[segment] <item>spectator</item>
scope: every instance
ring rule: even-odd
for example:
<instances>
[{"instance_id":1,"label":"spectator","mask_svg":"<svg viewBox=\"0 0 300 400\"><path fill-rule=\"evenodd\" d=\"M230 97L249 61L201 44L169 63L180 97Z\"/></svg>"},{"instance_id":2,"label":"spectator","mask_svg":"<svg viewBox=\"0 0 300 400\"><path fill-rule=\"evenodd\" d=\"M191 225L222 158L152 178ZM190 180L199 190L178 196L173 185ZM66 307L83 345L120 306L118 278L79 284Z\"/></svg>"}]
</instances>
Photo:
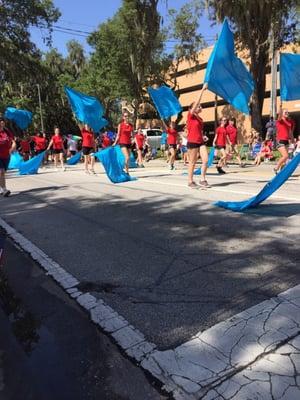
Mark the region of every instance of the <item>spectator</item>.
<instances>
[{"instance_id":1,"label":"spectator","mask_svg":"<svg viewBox=\"0 0 300 400\"><path fill-rule=\"evenodd\" d=\"M271 140L273 141L275 136L276 128L276 122L275 122L273 117L271 115L270 118L266 125L267 132L266 133L266 138L267 140Z\"/></svg>"}]
</instances>

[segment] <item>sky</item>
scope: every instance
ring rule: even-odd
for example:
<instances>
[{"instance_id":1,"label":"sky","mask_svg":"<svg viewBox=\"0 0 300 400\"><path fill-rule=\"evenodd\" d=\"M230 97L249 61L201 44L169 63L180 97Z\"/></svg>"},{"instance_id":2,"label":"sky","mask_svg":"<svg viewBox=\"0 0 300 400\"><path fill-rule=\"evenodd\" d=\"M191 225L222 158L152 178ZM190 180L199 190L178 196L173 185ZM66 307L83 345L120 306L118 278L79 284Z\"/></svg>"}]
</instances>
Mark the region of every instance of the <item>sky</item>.
<instances>
[{"instance_id":1,"label":"sky","mask_svg":"<svg viewBox=\"0 0 300 400\"><path fill-rule=\"evenodd\" d=\"M82 44L88 56L91 49L86 42L86 34L81 32L90 32L96 29L98 25L104 22L113 16L121 5L122 0L85 0L81 1L63 0L53 0L54 4L61 11L61 17L55 24L52 40L52 46L57 49L62 55L67 55L66 44L70 39L75 39ZM213 44L215 35L219 32L220 27L210 27L211 23L205 15L200 19L200 31L207 39L209 45ZM43 51L48 50L43 41L43 37L46 37L46 32L39 28L31 27L31 37L34 43ZM178 9L188 1L185 0L168 0L168 7ZM162 16L166 18L167 9L164 1L160 2L159 10ZM69 29L81 31L76 34L70 32ZM170 42L168 49L170 51L172 45Z\"/></svg>"}]
</instances>

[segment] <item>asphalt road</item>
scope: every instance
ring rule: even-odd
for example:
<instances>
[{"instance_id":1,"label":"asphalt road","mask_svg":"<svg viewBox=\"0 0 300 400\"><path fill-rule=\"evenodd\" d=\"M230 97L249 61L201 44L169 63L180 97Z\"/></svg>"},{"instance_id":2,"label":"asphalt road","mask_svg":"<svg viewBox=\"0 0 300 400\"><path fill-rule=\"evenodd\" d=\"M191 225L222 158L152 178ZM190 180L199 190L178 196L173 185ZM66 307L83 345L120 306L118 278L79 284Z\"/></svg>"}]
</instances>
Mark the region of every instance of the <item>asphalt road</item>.
<instances>
[{"instance_id":1,"label":"asphalt road","mask_svg":"<svg viewBox=\"0 0 300 400\"><path fill-rule=\"evenodd\" d=\"M139 180L115 186L108 181L100 165L96 166L97 176L86 176L81 165L70 168L65 172L55 172L50 169L43 169L38 175L18 177L11 172L8 181L13 196L7 199L0 199L0 216L57 262L81 282L81 289L103 299L161 349L172 348L188 340L197 333L249 307L273 296L300 282L299 268L300 254L298 241L300 228L300 187L299 172L259 208L247 213L235 213L217 208L212 203L218 200L243 200L255 194L272 176L272 165L240 169L231 165L224 176L217 175L214 167L209 170L208 180L213 186L208 190L190 190L186 185L187 178L183 176L181 166L174 172L169 171L166 165L159 161L152 161L143 169L131 171Z\"/></svg>"}]
</instances>

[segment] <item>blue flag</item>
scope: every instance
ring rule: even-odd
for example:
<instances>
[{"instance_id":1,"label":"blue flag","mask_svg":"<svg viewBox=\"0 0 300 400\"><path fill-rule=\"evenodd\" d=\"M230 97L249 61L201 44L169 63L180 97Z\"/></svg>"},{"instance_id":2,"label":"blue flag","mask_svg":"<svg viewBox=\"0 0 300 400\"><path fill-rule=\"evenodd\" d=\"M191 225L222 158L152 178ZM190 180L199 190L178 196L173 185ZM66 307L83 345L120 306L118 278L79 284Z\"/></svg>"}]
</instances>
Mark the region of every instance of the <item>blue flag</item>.
<instances>
[{"instance_id":1,"label":"blue flag","mask_svg":"<svg viewBox=\"0 0 300 400\"><path fill-rule=\"evenodd\" d=\"M67 164L70 165L75 165L80 161L81 157L81 155L82 155L80 151L79 151L68 160L67 159Z\"/></svg>"},{"instance_id":2,"label":"blue flag","mask_svg":"<svg viewBox=\"0 0 300 400\"><path fill-rule=\"evenodd\" d=\"M23 158L21 156L18 152L13 152L10 157L9 166L8 164L8 169L18 169L21 163L22 161L23 163Z\"/></svg>"},{"instance_id":3,"label":"blue flag","mask_svg":"<svg viewBox=\"0 0 300 400\"><path fill-rule=\"evenodd\" d=\"M235 55L234 48L234 39L233 34L230 29L227 20L225 19L220 36L209 59L206 71L204 82L208 82L208 89L221 97L242 113L249 114L249 108L248 104L254 88L254 84L252 76L240 59Z\"/></svg>"},{"instance_id":4,"label":"blue flag","mask_svg":"<svg viewBox=\"0 0 300 400\"><path fill-rule=\"evenodd\" d=\"M148 91L157 110L159 114L162 119L166 119L172 116L179 114L183 110L177 98L172 90L168 87L164 85L157 89L149 87Z\"/></svg>"},{"instance_id":5,"label":"blue flag","mask_svg":"<svg viewBox=\"0 0 300 400\"><path fill-rule=\"evenodd\" d=\"M98 131L108 123L103 117L104 109L100 102L94 97L86 95L75 90L65 86L65 92L67 96L71 106L72 110L76 116L79 121L88 125L92 128L94 132L100 132Z\"/></svg>"},{"instance_id":6,"label":"blue flag","mask_svg":"<svg viewBox=\"0 0 300 400\"><path fill-rule=\"evenodd\" d=\"M37 174L39 168L42 162L46 152L45 151L25 162L22 162L19 167L19 175L24 175Z\"/></svg>"},{"instance_id":7,"label":"blue flag","mask_svg":"<svg viewBox=\"0 0 300 400\"><path fill-rule=\"evenodd\" d=\"M296 100L300 100L300 54L292 54L286 53L280 55L280 90L281 100L285 101Z\"/></svg>"},{"instance_id":8,"label":"blue flag","mask_svg":"<svg viewBox=\"0 0 300 400\"><path fill-rule=\"evenodd\" d=\"M17 109L12 107L7 107L6 111L5 112L4 117L10 120L13 120L20 129L25 130L31 124L32 120L32 114L30 111Z\"/></svg>"},{"instance_id":9,"label":"blue flag","mask_svg":"<svg viewBox=\"0 0 300 400\"><path fill-rule=\"evenodd\" d=\"M123 170L124 165L124 161L122 162L120 158L120 153L121 151L120 146L112 146L94 154L94 156L98 158L102 164L104 168L109 179L114 183L120 183L128 181L136 180L136 178L132 177Z\"/></svg>"},{"instance_id":10,"label":"blue flag","mask_svg":"<svg viewBox=\"0 0 300 400\"><path fill-rule=\"evenodd\" d=\"M251 208L255 207L265 200L275 192L292 174L300 163L300 153L292 159L272 180L268 182L260 192L255 196L249 199L244 201L234 202L227 202L219 201L214 205L221 207L234 211L242 211Z\"/></svg>"}]
</instances>

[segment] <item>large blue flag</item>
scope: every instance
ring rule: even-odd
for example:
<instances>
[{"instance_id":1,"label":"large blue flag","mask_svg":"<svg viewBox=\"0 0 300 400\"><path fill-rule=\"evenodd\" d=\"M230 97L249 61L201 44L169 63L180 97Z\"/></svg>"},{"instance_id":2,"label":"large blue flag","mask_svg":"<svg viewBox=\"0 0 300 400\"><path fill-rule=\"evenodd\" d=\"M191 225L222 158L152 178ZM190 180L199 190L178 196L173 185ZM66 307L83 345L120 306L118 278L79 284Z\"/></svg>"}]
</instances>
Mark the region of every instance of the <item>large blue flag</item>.
<instances>
[{"instance_id":1,"label":"large blue flag","mask_svg":"<svg viewBox=\"0 0 300 400\"><path fill-rule=\"evenodd\" d=\"M20 129L24 130L28 128L32 121L32 113L29 111L25 110L17 109L13 107L7 107L6 111L5 112L4 117L10 120L13 120Z\"/></svg>"},{"instance_id":2,"label":"large blue flag","mask_svg":"<svg viewBox=\"0 0 300 400\"><path fill-rule=\"evenodd\" d=\"M148 91L157 110L159 114L162 119L166 119L172 116L179 114L183 110L177 98L172 90L168 87L164 85L157 89L150 87L149 86Z\"/></svg>"},{"instance_id":3,"label":"large blue flag","mask_svg":"<svg viewBox=\"0 0 300 400\"><path fill-rule=\"evenodd\" d=\"M300 54L295 54L285 53L280 55L280 90L281 100L287 101L292 100L300 100Z\"/></svg>"},{"instance_id":4,"label":"large blue flag","mask_svg":"<svg viewBox=\"0 0 300 400\"><path fill-rule=\"evenodd\" d=\"M23 159L21 155L17 152L13 152L10 157L9 166L8 164L8 169L18 169L20 165L23 161Z\"/></svg>"},{"instance_id":5,"label":"large blue flag","mask_svg":"<svg viewBox=\"0 0 300 400\"><path fill-rule=\"evenodd\" d=\"M254 88L254 84L252 76L240 59L235 55L234 46L234 37L232 32L229 27L227 20L225 19L220 36L209 59L206 71L204 82L208 82L208 89L221 97L242 113L249 114L249 108L248 104Z\"/></svg>"},{"instance_id":6,"label":"large blue flag","mask_svg":"<svg viewBox=\"0 0 300 400\"><path fill-rule=\"evenodd\" d=\"M72 110L77 118L80 122L88 124L92 128L94 132L99 132L100 129L108 123L103 117L104 110L102 105L95 97L89 96L70 88L65 86L65 92L67 96L71 106Z\"/></svg>"},{"instance_id":7,"label":"large blue flag","mask_svg":"<svg viewBox=\"0 0 300 400\"><path fill-rule=\"evenodd\" d=\"M19 175L24 175L37 174L39 168L42 162L46 152L45 151L25 162L22 162L19 167Z\"/></svg>"},{"instance_id":8,"label":"large blue flag","mask_svg":"<svg viewBox=\"0 0 300 400\"><path fill-rule=\"evenodd\" d=\"M121 151L120 146L112 146L105 149L94 154L94 156L98 158L101 162L104 168L109 179L114 183L120 183L133 180L136 180L136 178L132 177L123 170L124 162L121 161L120 154Z\"/></svg>"},{"instance_id":9,"label":"large blue flag","mask_svg":"<svg viewBox=\"0 0 300 400\"><path fill-rule=\"evenodd\" d=\"M300 163L300 153L292 159L271 181L269 181L257 195L249 199L244 201L234 202L227 202L219 201L214 205L221 207L234 211L242 211L251 208L255 207L265 200L275 192L292 174Z\"/></svg>"}]
</instances>

